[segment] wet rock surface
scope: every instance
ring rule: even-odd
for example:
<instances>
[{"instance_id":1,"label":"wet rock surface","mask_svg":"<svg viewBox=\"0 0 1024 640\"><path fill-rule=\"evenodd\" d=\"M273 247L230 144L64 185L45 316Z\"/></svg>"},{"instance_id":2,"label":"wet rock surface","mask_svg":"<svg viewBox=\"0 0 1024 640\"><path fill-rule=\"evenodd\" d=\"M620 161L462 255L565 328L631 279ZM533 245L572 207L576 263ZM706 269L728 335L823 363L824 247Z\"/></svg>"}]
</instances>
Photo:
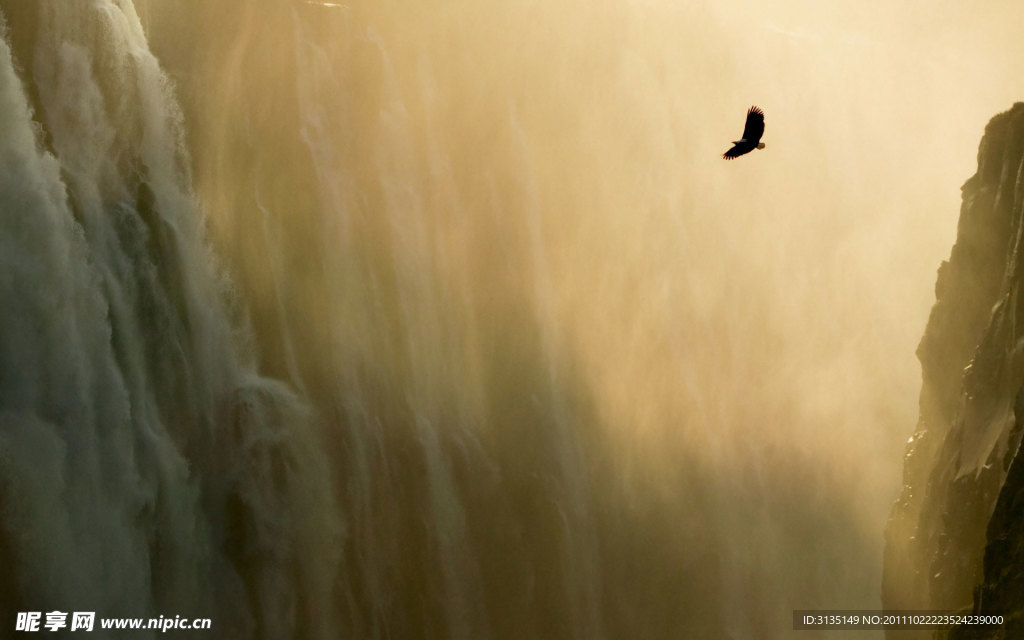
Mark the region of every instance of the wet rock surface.
<instances>
[{"instance_id":1,"label":"wet rock surface","mask_svg":"<svg viewBox=\"0 0 1024 640\"><path fill-rule=\"evenodd\" d=\"M990 120L978 150L978 171L962 187L963 198L957 236L950 258L939 267L935 303L917 353L923 369L919 422L906 450L903 488L887 526L883 582L883 606L888 609L954 610L1003 615L1009 620L1002 629L958 628L948 634L948 638L1024 638L1024 624L1015 621L1024 607L1024 463L1017 456L1024 416L1024 303L1020 295L1024 222L1024 102ZM931 632L889 632L888 638L929 638Z\"/></svg>"}]
</instances>

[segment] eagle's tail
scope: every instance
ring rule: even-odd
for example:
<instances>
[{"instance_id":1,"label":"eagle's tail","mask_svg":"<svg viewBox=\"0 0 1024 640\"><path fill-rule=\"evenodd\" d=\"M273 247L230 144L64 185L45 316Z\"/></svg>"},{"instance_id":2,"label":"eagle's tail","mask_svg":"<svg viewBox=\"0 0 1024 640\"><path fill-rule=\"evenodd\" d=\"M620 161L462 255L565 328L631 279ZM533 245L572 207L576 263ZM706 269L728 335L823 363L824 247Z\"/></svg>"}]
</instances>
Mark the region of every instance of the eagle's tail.
<instances>
[{"instance_id":1,"label":"eagle's tail","mask_svg":"<svg viewBox=\"0 0 1024 640\"><path fill-rule=\"evenodd\" d=\"M766 147L765 143L761 142L757 145L757 149L763 149Z\"/></svg>"}]
</instances>

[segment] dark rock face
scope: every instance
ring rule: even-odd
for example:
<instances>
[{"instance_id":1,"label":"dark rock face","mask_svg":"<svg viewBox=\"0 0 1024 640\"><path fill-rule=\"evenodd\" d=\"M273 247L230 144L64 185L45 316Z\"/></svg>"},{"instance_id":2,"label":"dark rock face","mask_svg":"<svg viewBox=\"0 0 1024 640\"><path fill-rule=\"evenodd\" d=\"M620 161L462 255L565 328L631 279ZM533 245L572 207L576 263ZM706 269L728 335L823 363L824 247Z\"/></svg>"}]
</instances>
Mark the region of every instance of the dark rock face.
<instances>
[{"instance_id":1,"label":"dark rock face","mask_svg":"<svg viewBox=\"0 0 1024 640\"><path fill-rule=\"evenodd\" d=\"M978 153L979 170L962 187L963 197L957 239L949 259L939 267L935 303L918 350L923 376L919 422L906 451L903 489L887 525L882 605L888 609L970 610L1011 616L1016 610L1024 614L1024 463L1017 456L1024 416L1024 301L1019 293L1024 267L1024 103L1018 103L988 123ZM1001 630L956 629L949 638L1024 638L1024 623L1009 623ZM891 632L889 638L929 638L926 632Z\"/></svg>"}]
</instances>

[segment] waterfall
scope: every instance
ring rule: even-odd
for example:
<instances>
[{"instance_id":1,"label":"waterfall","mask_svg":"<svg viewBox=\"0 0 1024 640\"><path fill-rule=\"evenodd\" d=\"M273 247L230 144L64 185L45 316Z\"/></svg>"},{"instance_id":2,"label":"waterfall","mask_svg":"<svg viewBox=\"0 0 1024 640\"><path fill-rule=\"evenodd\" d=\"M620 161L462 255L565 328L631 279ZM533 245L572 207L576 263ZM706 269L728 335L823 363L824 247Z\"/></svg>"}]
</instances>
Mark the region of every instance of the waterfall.
<instances>
[{"instance_id":1,"label":"waterfall","mask_svg":"<svg viewBox=\"0 0 1024 640\"><path fill-rule=\"evenodd\" d=\"M97 616L210 618L213 638L614 640L620 638L790 638L792 609L878 607L882 526L897 482L902 436L914 413L914 345L930 299L931 266L948 244L923 211L937 211L961 174L953 160L904 167L894 149L908 121L924 128L973 117L973 101L952 113L922 113L905 96L948 103L942 72L897 55L923 41L804 33L767 9L734 2L601 1L470 3L162 0L0 1L0 565L0 626L24 611L95 611ZM766 110L766 149L722 168L721 154L754 98ZM795 93L787 77L808 78Z\"/></svg>"},{"instance_id":2,"label":"waterfall","mask_svg":"<svg viewBox=\"0 0 1024 640\"><path fill-rule=\"evenodd\" d=\"M13 52L8 40L0 48L4 172L2 206L4 273L2 289L2 499L9 588L17 597L4 603L16 611L38 607L149 617L161 615L216 616L230 629L260 629L265 637L294 637L305 607L327 612L341 529L323 456L316 448L318 421L312 408L283 383L260 377L243 355L246 340L231 316L232 292L204 242L203 217L194 197L179 110L166 76L151 53L131 2L40 3L39 7L10 9L7 33L31 25L31 46ZM304 637L331 637L330 615L321 613ZM302 548L323 553L315 558L298 553Z\"/></svg>"}]
</instances>

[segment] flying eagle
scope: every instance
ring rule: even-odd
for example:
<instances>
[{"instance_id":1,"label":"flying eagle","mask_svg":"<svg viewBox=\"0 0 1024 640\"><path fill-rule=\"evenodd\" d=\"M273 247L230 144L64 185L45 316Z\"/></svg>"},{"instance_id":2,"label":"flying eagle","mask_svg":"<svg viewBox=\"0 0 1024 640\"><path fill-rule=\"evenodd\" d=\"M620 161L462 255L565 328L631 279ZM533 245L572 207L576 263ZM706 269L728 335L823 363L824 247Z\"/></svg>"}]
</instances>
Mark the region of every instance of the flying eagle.
<instances>
[{"instance_id":1,"label":"flying eagle","mask_svg":"<svg viewBox=\"0 0 1024 640\"><path fill-rule=\"evenodd\" d=\"M746 121L742 137L740 140L732 142L734 146L724 153L722 158L730 160L750 152L756 149L761 149L765 148L765 144L760 139L764 131L764 114L762 110L756 106L752 106L747 113Z\"/></svg>"}]
</instances>

